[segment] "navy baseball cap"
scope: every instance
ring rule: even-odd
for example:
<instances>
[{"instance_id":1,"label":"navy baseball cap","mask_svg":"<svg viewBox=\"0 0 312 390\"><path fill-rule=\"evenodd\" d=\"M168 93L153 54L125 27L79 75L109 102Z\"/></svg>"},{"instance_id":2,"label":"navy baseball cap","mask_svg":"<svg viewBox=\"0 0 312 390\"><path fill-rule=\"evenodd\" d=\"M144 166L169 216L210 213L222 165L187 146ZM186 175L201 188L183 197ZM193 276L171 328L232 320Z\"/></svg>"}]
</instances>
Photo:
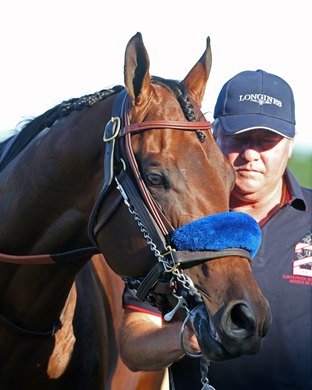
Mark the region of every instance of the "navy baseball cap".
<instances>
[{"instance_id":1,"label":"navy baseball cap","mask_svg":"<svg viewBox=\"0 0 312 390\"><path fill-rule=\"evenodd\" d=\"M231 78L222 88L218 97L214 112L214 118L220 120L224 132L229 135L237 134L254 129L266 129L272 131L290 139L294 137L295 133L295 106L293 93L291 87L281 78L273 74L260 70L255 71L244 71Z\"/></svg>"}]
</instances>

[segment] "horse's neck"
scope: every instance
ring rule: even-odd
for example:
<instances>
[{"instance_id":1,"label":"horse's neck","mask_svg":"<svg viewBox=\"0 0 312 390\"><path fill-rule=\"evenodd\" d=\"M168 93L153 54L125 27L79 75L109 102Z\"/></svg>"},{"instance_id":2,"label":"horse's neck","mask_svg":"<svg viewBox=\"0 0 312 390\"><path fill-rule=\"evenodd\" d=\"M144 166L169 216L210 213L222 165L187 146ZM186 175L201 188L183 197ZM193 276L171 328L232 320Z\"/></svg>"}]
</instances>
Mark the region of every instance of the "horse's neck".
<instances>
[{"instance_id":1,"label":"horse's neck","mask_svg":"<svg viewBox=\"0 0 312 390\"><path fill-rule=\"evenodd\" d=\"M48 332L52 330L64 310L74 279L82 264L78 262L74 264L39 265L41 266L27 265L16 265L0 263L0 324L9 328L37 332Z\"/></svg>"},{"instance_id":2,"label":"horse's neck","mask_svg":"<svg viewBox=\"0 0 312 390\"><path fill-rule=\"evenodd\" d=\"M100 141L99 132L91 128L85 129L76 125L75 134L70 130L71 122L64 128L64 124L56 125L51 131L36 140L0 174L0 205L1 213L0 236L0 252L15 254L29 254L49 252L58 252L72 249L72 243L82 246L88 244L87 227L88 219L93 205L96 187L101 180L100 176L101 162L95 168L93 153L98 156L104 147Z\"/></svg>"}]
</instances>

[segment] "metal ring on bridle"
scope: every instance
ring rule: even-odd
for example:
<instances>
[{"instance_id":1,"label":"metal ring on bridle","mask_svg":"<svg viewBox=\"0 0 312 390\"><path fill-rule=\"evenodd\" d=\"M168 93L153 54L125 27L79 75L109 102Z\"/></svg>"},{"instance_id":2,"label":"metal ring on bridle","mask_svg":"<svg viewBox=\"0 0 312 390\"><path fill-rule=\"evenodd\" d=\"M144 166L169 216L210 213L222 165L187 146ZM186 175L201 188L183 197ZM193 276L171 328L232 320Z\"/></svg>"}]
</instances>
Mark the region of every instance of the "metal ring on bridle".
<instances>
[{"instance_id":1,"label":"metal ring on bridle","mask_svg":"<svg viewBox=\"0 0 312 390\"><path fill-rule=\"evenodd\" d=\"M180 330L180 341L183 352L189 357L194 358L198 358L202 357L202 353L200 352L196 354L189 352L185 347L183 338L186 325L190 318L193 314L192 312L194 309L193 310L188 312L188 313L184 320Z\"/></svg>"}]
</instances>

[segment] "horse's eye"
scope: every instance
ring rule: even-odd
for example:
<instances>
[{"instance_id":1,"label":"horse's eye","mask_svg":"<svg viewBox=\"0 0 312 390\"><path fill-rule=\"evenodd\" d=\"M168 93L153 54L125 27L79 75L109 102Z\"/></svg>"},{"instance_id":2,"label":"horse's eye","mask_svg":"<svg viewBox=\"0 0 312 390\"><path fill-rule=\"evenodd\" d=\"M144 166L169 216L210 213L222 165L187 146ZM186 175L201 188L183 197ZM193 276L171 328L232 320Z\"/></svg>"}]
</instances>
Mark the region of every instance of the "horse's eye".
<instances>
[{"instance_id":1,"label":"horse's eye","mask_svg":"<svg viewBox=\"0 0 312 390\"><path fill-rule=\"evenodd\" d=\"M147 176L146 177L149 185L154 186L163 186L164 184L164 180L162 175L161 174L153 173L149 173L145 175Z\"/></svg>"}]
</instances>

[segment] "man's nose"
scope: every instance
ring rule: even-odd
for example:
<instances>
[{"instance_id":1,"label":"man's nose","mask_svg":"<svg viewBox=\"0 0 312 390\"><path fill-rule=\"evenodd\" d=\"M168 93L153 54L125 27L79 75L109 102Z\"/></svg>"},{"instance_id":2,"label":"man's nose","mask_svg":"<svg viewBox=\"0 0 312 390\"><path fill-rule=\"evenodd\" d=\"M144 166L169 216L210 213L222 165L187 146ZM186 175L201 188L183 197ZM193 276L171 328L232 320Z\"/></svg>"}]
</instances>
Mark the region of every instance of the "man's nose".
<instances>
[{"instance_id":1,"label":"man's nose","mask_svg":"<svg viewBox=\"0 0 312 390\"><path fill-rule=\"evenodd\" d=\"M244 145L241 155L246 161L252 161L257 160L260 158L260 154L256 146L252 144L248 144Z\"/></svg>"}]
</instances>

